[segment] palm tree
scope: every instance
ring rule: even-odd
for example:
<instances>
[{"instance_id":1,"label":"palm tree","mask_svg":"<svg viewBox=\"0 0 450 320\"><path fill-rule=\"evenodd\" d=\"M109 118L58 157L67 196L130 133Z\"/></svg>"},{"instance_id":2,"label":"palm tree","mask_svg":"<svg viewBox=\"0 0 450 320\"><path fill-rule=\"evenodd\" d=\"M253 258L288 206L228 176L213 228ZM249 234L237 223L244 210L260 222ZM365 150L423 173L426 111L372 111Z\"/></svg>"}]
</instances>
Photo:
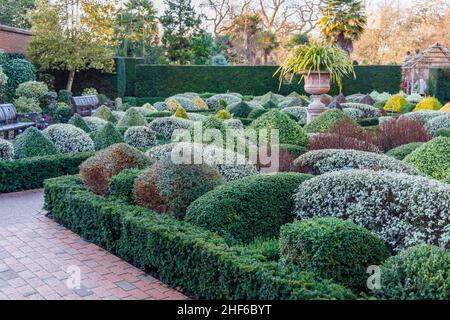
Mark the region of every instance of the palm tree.
<instances>
[{"instance_id":1,"label":"palm tree","mask_svg":"<svg viewBox=\"0 0 450 320\"><path fill-rule=\"evenodd\" d=\"M325 0L324 5L321 10L323 16L318 23L322 33L328 41L335 43L350 55L353 51L353 41L358 40L363 33L367 20L366 16L364 14L361 1L353 0Z\"/></svg>"}]
</instances>

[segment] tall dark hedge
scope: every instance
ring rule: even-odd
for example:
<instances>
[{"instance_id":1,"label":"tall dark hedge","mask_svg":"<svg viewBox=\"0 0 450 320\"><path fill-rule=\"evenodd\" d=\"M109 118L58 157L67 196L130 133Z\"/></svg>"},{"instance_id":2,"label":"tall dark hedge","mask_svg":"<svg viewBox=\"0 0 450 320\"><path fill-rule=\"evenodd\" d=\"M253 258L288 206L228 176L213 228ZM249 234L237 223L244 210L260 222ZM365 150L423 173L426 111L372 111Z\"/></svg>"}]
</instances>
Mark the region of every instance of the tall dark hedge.
<instances>
[{"instance_id":1,"label":"tall dark hedge","mask_svg":"<svg viewBox=\"0 0 450 320\"><path fill-rule=\"evenodd\" d=\"M296 81L291 84L284 84L279 90L279 83L278 78L273 76L278 67L274 66L204 66L136 65L135 93L136 97L151 97L160 96L167 97L182 92L215 92L220 93L228 91L234 91L246 95L262 95L270 91L286 95L293 91L304 94L303 85ZM381 92L385 91L395 93L400 90L401 78L401 66L376 66L355 66L356 80L352 77L343 80L343 93L347 95L360 92L369 93L374 90ZM334 95L338 94L338 89L335 84L330 92Z\"/></svg>"},{"instance_id":2,"label":"tall dark hedge","mask_svg":"<svg viewBox=\"0 0 450 320\"><path fill-rule=\"evenodd\" d=\"M444 105L450 101L450 68L446 69L430 69L430 76L428 84L429 86L429 94L435 97Z\"/></svg>"}]
</instances>

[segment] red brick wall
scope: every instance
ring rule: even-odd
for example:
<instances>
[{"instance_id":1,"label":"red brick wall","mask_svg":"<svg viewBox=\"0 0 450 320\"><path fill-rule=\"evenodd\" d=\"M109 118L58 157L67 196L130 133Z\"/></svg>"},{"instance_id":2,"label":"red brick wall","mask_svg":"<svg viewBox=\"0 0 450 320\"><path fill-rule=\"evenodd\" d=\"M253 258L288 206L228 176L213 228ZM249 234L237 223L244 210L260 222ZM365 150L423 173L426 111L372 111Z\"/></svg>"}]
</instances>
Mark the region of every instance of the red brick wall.
<instances>
[{"instance_id":1,"label":"red brick wall","mask_svg":"<svg viewBox=\"0 0 450 320\"><path fill-rule=\"evenodd\" d=\"M31 31L0 25L0 51L8 52L13 53L26 53L27 48L29 42L31 38Z\"/></svg>"}]
</instances>

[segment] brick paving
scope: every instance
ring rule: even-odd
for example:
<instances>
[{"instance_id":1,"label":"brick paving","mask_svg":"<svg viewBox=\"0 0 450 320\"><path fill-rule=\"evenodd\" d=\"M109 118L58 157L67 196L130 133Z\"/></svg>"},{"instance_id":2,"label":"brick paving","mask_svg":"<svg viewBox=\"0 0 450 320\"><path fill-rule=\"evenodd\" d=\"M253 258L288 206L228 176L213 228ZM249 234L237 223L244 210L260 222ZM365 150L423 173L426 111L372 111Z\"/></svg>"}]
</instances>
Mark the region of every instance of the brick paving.
<instances>
[{"instance_id":1,"label":"brick paving","mask_svg":"<svg viewBox=\"0 0 450 320\"><path fill-rule=\"evenodd\" d=\"M36 190L9 194L0 194L0 300L12 299L49 300L115 300L119 299L146 300L171 300L188 299L184 295L168 287L161 282L94 244L85 241L76 234L61 226L45 216L42 211L43 199L43 190ZM79 286L76 280L79 273L80 278Z\"/></svg>"}]
</instances>

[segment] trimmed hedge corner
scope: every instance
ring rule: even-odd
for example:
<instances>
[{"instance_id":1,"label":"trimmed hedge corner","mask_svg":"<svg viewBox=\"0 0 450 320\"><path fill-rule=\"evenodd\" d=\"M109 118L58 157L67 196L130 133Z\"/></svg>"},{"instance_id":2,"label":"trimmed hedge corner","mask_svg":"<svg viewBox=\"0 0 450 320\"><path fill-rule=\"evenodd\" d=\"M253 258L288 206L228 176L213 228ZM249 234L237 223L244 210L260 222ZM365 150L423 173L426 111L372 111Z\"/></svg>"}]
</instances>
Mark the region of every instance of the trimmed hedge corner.
<instances>
[{"instance_id":1,"label":"trimmed hedge corner","mask_svg":"<svg viewBox=\"0 0 450 320\"><path fill-rule=\"evenodd\" d=\"M0 161L0 193L14 192L33 189L42 188L44 180L65 175L70 175L77 174L79 165L94 154L93 152L86 152L84 153L77 153L61 154L20 159L11 161Z\"/></svg>"},{"instance_id":2,"label":"trimmed hedge corner","mask_svg":"<svg viewBox=\"0 0 450 320\"><path fill-rule=\"evenodd\" d=\"M111 198L104 198L93 194L83 187L77 176L52 179L45 182L45 208L50 211L54 219L78 233L88 240L103 246L108 250L146 271L156 271L160 280L173 287L180 286L184 288L186 294L202 299L354 299L354 294L349 290L328 280L321 280L310 273L300 271L293 265L285 265L268 261L263 256L255 254L245 248L228 246L222 238L215 234L166 215L161 215L147 209L126 204L122 201Z\"/></svg>"}]
</instances>

